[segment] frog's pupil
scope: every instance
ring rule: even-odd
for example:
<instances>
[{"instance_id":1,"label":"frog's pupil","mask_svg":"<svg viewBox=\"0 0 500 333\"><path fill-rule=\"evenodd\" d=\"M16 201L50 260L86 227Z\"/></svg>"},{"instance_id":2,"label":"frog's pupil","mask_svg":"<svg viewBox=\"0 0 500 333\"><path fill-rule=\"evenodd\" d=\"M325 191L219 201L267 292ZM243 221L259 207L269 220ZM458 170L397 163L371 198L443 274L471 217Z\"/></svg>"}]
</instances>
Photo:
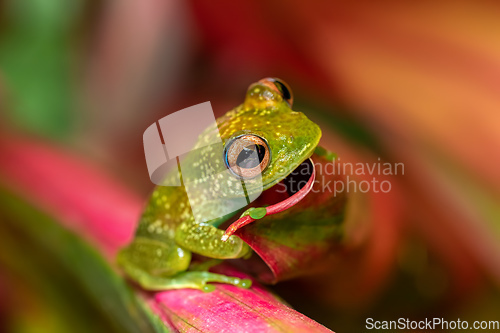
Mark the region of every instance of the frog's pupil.
<instances>
[{"instance_id":1,"label":"frog's pupil","mask_svg":"<svg viewBox=\"0 0 500 333\"><path fill-rule=\"evenodd\" d=\"M285 100L289 102L292 98L291 93L285 85L281 81L277 80L274 83L278 88L282 95Z\"/></svg>"},{"instance_id":2,"label":"frog's pupil","mask_svg":"<svg viewBox=\"0 0 500 333\"><path fill-rule=\"evenodd\" d=\"M265 147L261 145L251 145L244 148L239 154L237 158L236 165L241 168L248 169L253 168L259 165L264 158L265 154Z\"/></svg>"}]
</instances>

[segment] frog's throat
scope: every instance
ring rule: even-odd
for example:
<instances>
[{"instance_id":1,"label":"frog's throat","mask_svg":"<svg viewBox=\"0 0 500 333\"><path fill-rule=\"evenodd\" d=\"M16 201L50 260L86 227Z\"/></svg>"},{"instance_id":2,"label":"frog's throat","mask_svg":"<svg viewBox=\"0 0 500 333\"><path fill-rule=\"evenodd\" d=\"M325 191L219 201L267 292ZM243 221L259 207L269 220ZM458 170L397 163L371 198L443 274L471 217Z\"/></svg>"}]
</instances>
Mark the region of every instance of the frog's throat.
<instances>
[{"instance_id":1,"label":"frog's throat","mask_svg":"<svg viewBox=\"0 0 500 333\"><path fill-rule=\"evenodd\" d=\"M246 225L251 223L258 219L262 218L262 217L279 213L293 206L299 202L306 197L308 193L312 190L314 184L315 178L315 169L313 161L310 158L309 160L312 166L312 172L310 177L307 183L298 191L291 196L286 199L282 201L267 207L265 207L265 213L260 216L256 216L253 214L243 216L229 226L224 233L221 239L223 241L227 241L229 237L235 233L239 229Z\"/></svg>"}]
</instances>

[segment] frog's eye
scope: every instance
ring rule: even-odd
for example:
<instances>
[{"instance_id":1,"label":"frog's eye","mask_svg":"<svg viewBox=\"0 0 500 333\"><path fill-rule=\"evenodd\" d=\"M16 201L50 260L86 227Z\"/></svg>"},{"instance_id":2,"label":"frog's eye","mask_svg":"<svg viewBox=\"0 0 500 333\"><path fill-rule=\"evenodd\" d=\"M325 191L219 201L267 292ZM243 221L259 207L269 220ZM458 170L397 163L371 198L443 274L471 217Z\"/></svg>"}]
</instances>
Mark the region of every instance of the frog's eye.
<instances>
[{"instance_id":1,"label":"frog's eye","mask_svg":"<svg viewBox=\"0 0 500 333\"><path fill-rule=\"evenodd\" d=\"M255 135L247 134L235 138L228 142L224 151L225 163L232 173L241 178L249 179L257 176L266 168L270 160L270 152L266 141L262 138Z\"/></svg>"},{"instance_id":2,"label":"frog's eye","mask_svg":"<svg viewBox=\"0 0 500 333\"><path fill-rule=\"evenodd\" d=\"M280 79L276 78L266 78L259 81L259 82L272 89L278 92L282 97L285 102L287 102L290 107L292 107L293 103L293 96L291 88L290 88L286 82Z\"/></svg>"}]
</instances>

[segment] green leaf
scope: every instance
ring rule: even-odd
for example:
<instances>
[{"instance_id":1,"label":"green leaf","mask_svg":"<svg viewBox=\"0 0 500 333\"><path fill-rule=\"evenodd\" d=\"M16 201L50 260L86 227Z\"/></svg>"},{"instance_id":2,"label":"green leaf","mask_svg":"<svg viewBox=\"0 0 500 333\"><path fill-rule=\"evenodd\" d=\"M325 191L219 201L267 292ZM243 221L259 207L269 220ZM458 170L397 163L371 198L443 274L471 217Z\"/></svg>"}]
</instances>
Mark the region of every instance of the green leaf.
<instances>
[{"instance_id":1,"label":"green leaf","mask_svg":"<svg viewBox=\"0 0 500 333\"><path fill-rule=\"evenodd\" d=\"M0 240L3 251L6 244L11 243L8 247L11 251L0 257L0 264L19 273L32 274L38 279L36 285L59 293L57 302L61 303L58 309L65 309L66 315L77 319L81 315L92 323L101 320L101 324L93 324L94 329L107 327L106 332L169 332L164 325L159 325L155 316L142 302L124 281L95 250L78 237L57 224L54 220L4 189L0 189L0 198L4 204L0 213L3 221L1 228ZM11 242L12 237L21 242ZM71 331L79 332L78 327Z\"/></svg>"}]
</instances>

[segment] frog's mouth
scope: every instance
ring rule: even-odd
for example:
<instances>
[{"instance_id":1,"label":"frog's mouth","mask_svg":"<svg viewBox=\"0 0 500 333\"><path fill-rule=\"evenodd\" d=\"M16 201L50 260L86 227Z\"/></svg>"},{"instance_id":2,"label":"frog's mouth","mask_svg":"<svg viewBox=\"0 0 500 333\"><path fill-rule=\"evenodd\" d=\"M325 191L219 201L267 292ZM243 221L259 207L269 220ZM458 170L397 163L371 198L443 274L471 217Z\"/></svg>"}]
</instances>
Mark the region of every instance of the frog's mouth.
<instances>
[{"instance_id":1,"label":"frog's mouth","mask_svg":"<svg viewBox=\"0 0 500 333\"><path fill-rule=\"evenodd\" d=\"M247 215L241 217L230 225L226 230L221 241L225 241L240 228L266 216L276 214L286 210L300 202L312 190L314 183L316 174L314 164L310 158L301 164L283 180L269 189L263 192L261 198L260 196L256 203L275 201L276 197L283 200L265 207L256 208Z\"/></svg>"}]
</instances>

